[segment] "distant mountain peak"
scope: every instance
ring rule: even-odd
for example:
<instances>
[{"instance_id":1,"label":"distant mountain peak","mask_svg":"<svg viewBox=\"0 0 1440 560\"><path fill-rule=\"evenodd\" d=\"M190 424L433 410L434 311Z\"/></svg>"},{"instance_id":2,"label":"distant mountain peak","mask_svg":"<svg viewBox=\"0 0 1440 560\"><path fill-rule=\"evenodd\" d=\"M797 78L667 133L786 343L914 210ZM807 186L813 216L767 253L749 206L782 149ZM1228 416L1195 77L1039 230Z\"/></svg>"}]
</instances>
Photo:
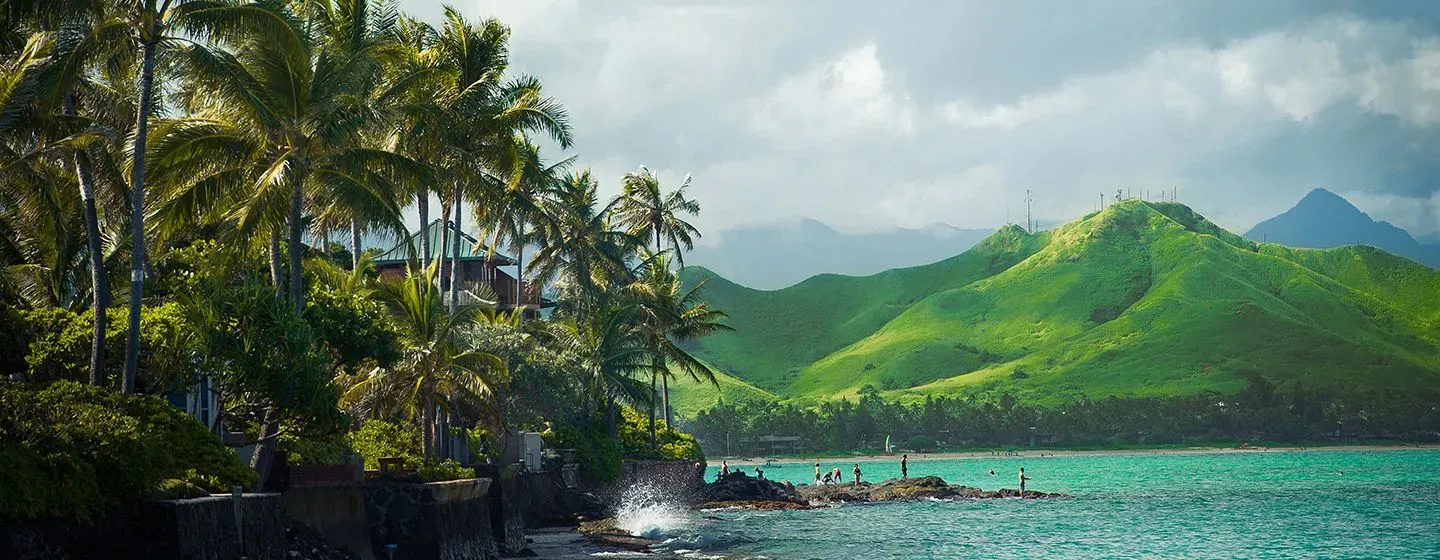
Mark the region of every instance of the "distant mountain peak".
<instances>
[{"instance_id":1,"label":"distant mountain peak","mask_svg":"<svg viewBox=\"0 0 1440 560\"><path fill-rule=\"evenodd\" d=\"M1432 267L1440 266L1440 248L1420 244L1407 232L1387 222L1375 220L1341 196L1322 188L1316 188L1307 193L1295 206L1283 213L1259 223L1244 236L1250 240L1271 242L1294 247L1315 248L1329 248L1350 245L1369 245Z\"/></svg>"}]
</instances>

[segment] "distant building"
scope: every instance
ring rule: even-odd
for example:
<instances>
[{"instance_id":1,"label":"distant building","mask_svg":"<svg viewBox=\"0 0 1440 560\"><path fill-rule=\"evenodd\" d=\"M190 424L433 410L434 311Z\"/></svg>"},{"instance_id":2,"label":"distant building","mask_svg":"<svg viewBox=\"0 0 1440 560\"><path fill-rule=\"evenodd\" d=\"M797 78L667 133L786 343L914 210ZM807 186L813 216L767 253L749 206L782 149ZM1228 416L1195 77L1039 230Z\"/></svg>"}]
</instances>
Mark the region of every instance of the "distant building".
<instances>
[{"instance_id":1,"label":"distant building","mask_svg":"<svg viewBox=\"0 0 1440 560\"><path fill-rule=\"evenodd\" d=\"M374 264L381 277L385 279L403 277L408 273L412 262L418 265L426 260L422 254L421 235L429 236L430 262L438 260L442 254L451 256L456 243L460 243L459 276L462 303L484 303L502 311L523 309L526 315L538 315L540 310L554 307L557 303L541 295L542 283L526 281L517 306L516 277L500 267L514 267L519 264L516 259L487 247L455 226L453 222L445 221L450 231L448 247L441 247L442 235L441 220L434 220L424 229L374 258ZM451 263L447 259L439 272L442 284L448 284Z\"/></svg>"}]
</instances>

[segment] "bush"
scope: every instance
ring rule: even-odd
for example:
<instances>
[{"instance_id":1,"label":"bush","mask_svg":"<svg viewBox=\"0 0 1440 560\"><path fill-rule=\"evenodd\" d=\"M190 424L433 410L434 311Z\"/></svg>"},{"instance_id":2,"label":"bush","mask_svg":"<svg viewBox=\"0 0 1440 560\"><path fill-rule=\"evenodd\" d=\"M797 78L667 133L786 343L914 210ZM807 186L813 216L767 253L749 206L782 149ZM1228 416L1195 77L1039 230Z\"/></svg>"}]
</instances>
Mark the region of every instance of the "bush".
<instances>
[{"instance_id":1,"label":"bush","mask_svg":"<svg viewBox=\"0 0 1440 560\"><path fill-rule=\"evenodd\" d=\"M77 313L58 308L41 308L12 312L19 323L9 337L17 339L17 348L23 355L25 379L35 382L66 380L82 382L88 381L93 317L90 313ZM142 392L158 394L167 392L184 384L194 368L191 359L191 349L185 346L186 322L180 307L173 303L141 308L141 358L137 388ZM128 333L128 308L116 307L108 310L105 344L108 356L104 372L106 387L119 388L122 374Z\"/></svg>"},{"instance_id":2,"label":"bush","mask_svg":"<svg viewBox=\"0 0 1440 560\"><path fill-rule=\"evenodd\" d=\"M285 451L289 463L299 465L329 465L344 464L347 457L356 454L344 436L315 438L286 434L279 439L279 449Z\"/></svg>"},{"instance_id":3,"label":"bush","mask_svg":"<svg viewBox=\"0 0 1440 560\"><path fill-rule=\"evenodd\" d=\"M85 520L103 514L119 506L148 498L168 479L177 479L210 491L221 492L236 484L254 484L256 474L239 460L235 453L193 418L157 397L118 394L107 390L71 382L58 382L45 387L0 381L0 479L0 518L15 519L54 515Z\"/></svg>"},{"instance_id":4,"label":"bush","mask_svg":"<svg viewBox=\"0 0 1440 560\"><path fill-rule=\"evenodd\" d=\"M571 426L562 426L557 429L552 447L563 449L575 449L582 474L602 483L609 483L618 480L621 460L621 446L610 437L603 421L592 420L585 431Z\"/></svg>"},{"instance_id":5,"label":"bush","mask_svg":"<svg viewBox=\"0 0 1440 560\"><path fill-rule=\"evenodd\" d=\"M633 459L704 461L704 455L694 437L667 427L661 418L656 420L656 447L651 446L649 431L649 414L644 414L626 407L621 407L622 421L617 425L624 457Z\"/></svg>"},{"instance_id":6,"label":"bush","mask_svg":"<svg viewBox=\"0 0 1440 560\"><path fill-rule=\"evenodd\" d=\"M461 466L458 462L452 459L446 459L440 462L422 462L418 468L418 477L425 482L434 482L475 478L476 474L474 469Z\"/></svg>"},{"instance_id":7,"label":"bush","mask_svg":"<svg viewBox=\"0 0 1440 560\"><path fill-rule=\"evenodd\" d=\"M422 451L419 428L412 424L403 424L371 419L365 422L359 430L348 434L347 439L350 447L363 458L366 469L379 469L378 459L384 457L404 457L407 468L418 468L423 462L421 457Z\"/></svg>"}]
</instances>

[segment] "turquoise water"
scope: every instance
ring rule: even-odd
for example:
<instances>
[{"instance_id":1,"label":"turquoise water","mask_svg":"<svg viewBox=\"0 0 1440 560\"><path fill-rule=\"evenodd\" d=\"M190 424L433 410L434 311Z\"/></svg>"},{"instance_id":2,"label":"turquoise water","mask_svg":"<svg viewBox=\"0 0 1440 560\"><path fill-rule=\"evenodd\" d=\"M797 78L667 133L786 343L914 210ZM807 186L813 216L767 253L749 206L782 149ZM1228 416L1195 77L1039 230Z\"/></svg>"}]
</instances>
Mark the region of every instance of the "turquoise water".
<instances>
[{"instance_id":1,"label":"turquoise water","mask_svg":"<svg viewBox=\"0 0 1440 560\"><path fill-rule=\"evenodd\" d=\"M1037 500L1008 499L854 505L806 511L714 511L676 531L692 535L677 540L673 548L688 543L714 555L784 559L997 558L1440 558L1440 450L1312 451L1231 453L1141 454L1065 457L987 457L935 460L911 457L910 476L937 475L949 482L990 489L1015 486L1016 471L1023 466L1031 478L1030 489L1075 495L1073 499ZM802 483L814 480L810 463L766 469L766 478ZM899 476L898 463L860 462L866 481ZM822 469L838 467L849 477L852 463L822 462Z\"/></svg>"}]
</instances>

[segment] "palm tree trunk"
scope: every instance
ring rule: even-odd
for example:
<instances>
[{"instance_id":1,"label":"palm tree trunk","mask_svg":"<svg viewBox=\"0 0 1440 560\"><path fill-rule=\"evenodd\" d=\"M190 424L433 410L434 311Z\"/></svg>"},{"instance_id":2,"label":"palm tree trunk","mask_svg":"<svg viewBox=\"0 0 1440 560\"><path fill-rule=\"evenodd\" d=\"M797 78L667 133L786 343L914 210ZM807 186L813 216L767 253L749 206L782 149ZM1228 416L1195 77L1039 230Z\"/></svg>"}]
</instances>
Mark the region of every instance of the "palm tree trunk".
<instances>
[{"instance_id":1,"label":"palm tree trunk","mask_svg":"<svg viewBox=\"0 0 1440 560\"><path fill-rule=\"evenodd\" d=\"M303 176L293 177L289 223L289 248L288 246L290 274L289 296L297 314L303 312L303 270L302 266L303 248Z\"/></svg>"},{"instance_id":2,"label":"palm tree trunk","mask_svg":"<svg viewBox=\"0 0 1440 560\"><path fill-rule=\"evenodd\" d=\"M277 296L283 297L285 281L281 269L280 233L278 228L272 227L269 236L269 264L271 279Z\"/></svg>"},{"instance_id":3,"label":"palm tree trunk","mask_svg":"<svg viewBox=\"0 0 1440 560\"><path fill-rule=\"evenodd\" d=\"M106 313L109 302L108 280L106 274L103 251L98 224L98 215L94 198L94 187L93 174L87 154L82 150L76 152L74 158L81 198L83 203L84 221L91 270L93 323L91 360L90 365L90 384L98 386L103 384L103 373L105 353L105 334L107 323ZM65 105L66 115L75 116L74 95L66 96Z\"/></svg>"},{"instance_id":4,"label":"palm tree trunk","mask_svg":"<svg viewBox=\"0 0 1440 560\"><path fill-rule=\"evenodd\" d=\"M615 398L612 396L608 398L607 419L609 433L612 439L618 439L616 402Z\"/></svg>"},{"instance_id":5,"label":"palm tree trunk","mask_svg":"<svg viewBox=\"0 0 1440 560\"><path fill-rule=\"evenodd\" d=\"M668 392L668 375L662 375L661 376L662 385L664 420L666 429L670 429L673 428L673 422L669 397Z\"/></svg>"},{"instance_id":6,"label":"palm tree trunk","mask_svg":"<svg viewBox=\"0 0 1440 560\"><path fill-rule=\"evenodd\" d=\"M427 397L422 405L421 431L422 455L426 460L432 460L434 457L434 438L435 408L433 403Z\"/></svg>"},{"instance_id":7,"label":"palm tree trunk","mask_svg":"<svg viewBox=\"0 0 1440 560\"><path fill-rule=\"evenodd\" d=\"M452 257L450 273L450 301L452 309L458 308L460 253L460 248L463 238L461 234L464 230L461 226L463 205L462 206L460 185L456 183L452 204L455 217L456 230L455 235L455 242L452 248Z\"/></svg>"},{"instance_id":8,"label":"palm tree trunk","mask_svg":"<svg viewBox=\"0 0 1440 560\"><path fill-rule=\"evenodd\" d=\"M450 205L447 198L442 204L442 216L440 221L442 229L440 240L440 246L437 251L439 261L438 280L441 293L441 298L443 303L445 293L448 288L448 275L446 269L446 264L448 260L450 237L451 234L449 225L450 215Z\"/></svg>"},{"instance_id":9,"label":"palm tree trunk","mask_svg":"<svg viewBox=\"0 0 1440 560\"><path fill-rule=\"evenodd\" d=\"M523 306L523 284L524 268L523 264L524 244L523 225L522 230L521 240L517 245L517 264L516 287L516 307L519 311L518 320L523 325L525 309ZM538 297L537 299L537 312L538 310Z\"/></svg>"},{"instance_id":10,"label":"palm tree trunk","mask_svg":"<svg viewBox=\"0 0 1440 560\"><path fill-rule=\"evenodd\" d=\"M350 225L352 260L352 270L359 269L361 258L361 235L358 220L351 219Z\"/></svg>"},{"instance_id":11,"label":"palm tree trunk","mask_svg":"<svg viewBox=\"0 0 1440 560\"><path fill-rule=\"evenodd\" d=\"M649 432L650 442L652 449L657 449L656 432L656 379L657 375L652 373L651 395L649 401Z\"/></svg>"},{"instance_id":12,"label":"palm tree trunk","mask_svg":"<svg viewBox=\"0 0 1440 560\"><path fill-rule=\"evenodd\" d=\"M148 116L151 111L157 42L152 38L142 43L142 55L137 96L137 119L133 147L133 161L131 177L132 210L132 262L129 310L127 350L122 382L122 392L134 394L140 353L140 319L143 295L146 258L145 254L144 189L146 143L148 135Z\"/></svg>"},{"instance_id":13,"label":"palm tree trunk","mask_svg":"<svg viewBox=\"0 0 1440 560\"><path fill-rule=\"evenodd\" d=\"M420 240L421 261L422 267L427 268L430 266L432 260L430 251L431 249L429 237L429 202L428 198L429 194L428 190L422 189L417 198L417 203L420 222L420 230L422 233Z\"/></svg>"}]
</instances>

